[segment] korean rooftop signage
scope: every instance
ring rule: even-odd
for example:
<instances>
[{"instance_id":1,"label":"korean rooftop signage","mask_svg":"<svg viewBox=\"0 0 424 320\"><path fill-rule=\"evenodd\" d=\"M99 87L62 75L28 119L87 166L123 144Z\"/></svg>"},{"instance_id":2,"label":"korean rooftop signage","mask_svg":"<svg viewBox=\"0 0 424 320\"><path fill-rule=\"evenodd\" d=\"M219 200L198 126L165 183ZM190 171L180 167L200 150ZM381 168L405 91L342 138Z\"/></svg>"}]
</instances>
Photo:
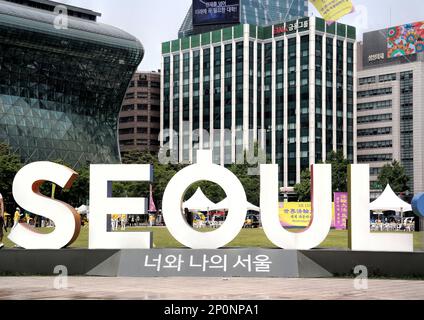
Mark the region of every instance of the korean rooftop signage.
<instances>
[{"instance_id":1,"label":"korean rooftop signage","mask_svg":"<svg viewBox=\"0 0 424 320\"><path fill-rule=\"evenodd\" d=\"M274 25L273 33L275 37L284 35L285 34L289 34L296 33L297 31L301 32L304 31L308 31L310 26L309 24L309 20L308 18L306 19L302 19L285 23L276 25Z\"/></svg>"}]
</instances>

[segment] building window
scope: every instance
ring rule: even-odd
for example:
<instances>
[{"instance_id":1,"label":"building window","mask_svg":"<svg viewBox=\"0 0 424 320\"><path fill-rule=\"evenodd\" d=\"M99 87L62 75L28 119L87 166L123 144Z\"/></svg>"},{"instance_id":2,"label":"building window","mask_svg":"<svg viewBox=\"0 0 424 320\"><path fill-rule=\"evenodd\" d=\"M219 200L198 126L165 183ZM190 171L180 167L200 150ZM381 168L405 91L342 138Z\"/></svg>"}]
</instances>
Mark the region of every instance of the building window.
<instances>
[{"instance_id":1,"label":"building window","mask_svg":"<svg viewBox=\"0 0 424 320\"><path fill-rule=\"evenodd\" d=\"M358 162L362 163L377 162L385 162L392 161L393 157L393 155L391 154L377 154L375 155L362 155L358 156Z\"/></svg>"},{"instance_id":2,"label":"building window","mask_svg":"<svg viewBox=\"0 0 424 320\"><path fill-rule=\"evenodd\" d=\"M134 134L134 128L123 128L125 129L120 129L119 132L120 135L133 134Z\"/></svg>"},{"instance_id":3,"label":"building window","mask_svg":"<svg viewBox=\"0 0 424 320\"><path fill-rule=\"evenodd\" d=\"M358 145L358 150L373 149L392 148L392 140L387 140L383 141L377 141L359 142Z\"/></svg>"},{"instance_id":4,"label":"building window","mask_svg":"<svg viewBox=\"0 0 424 320\"><path fill-rule=\"evenodd\" d=\"M134 122L135 119L134 116L129 116L131 117L121 117L119 120L120 123L127 123Z\"/></svg>"},{"instance_id":5,"label":"building window","mask_svg":"<svg viewBox=\"0 0 424 320\"><path fill-rule=\"evenodd\" d=\"M130 104L132 105L125 105L122 107L122 111L130 111L134 110L134 105Z\"/></svg>"},{"instance_id":6,"label":"building window","mask_svg":"<svg viewBox=\"0 0 424 320\"><path fill-rule=\"evenodd\" d=\"M378 176L381 172L382 168L370 168L370 175L373 176Z\"/></svg>"},{"instance_id":7,"label":"building window","mask_svg":"<svg viewBox=\"0 0 424 320\"><path fill-rule=\"evenodd\" d=\"M160 88L160 83L156 81L152 81L150 84L151 88Z\"/></svg>"},{"instance_id":8,"label":"building window","mask_svg":"<svg viewBox=\"0 0 424 320\"><path fill-rule=\"evenodd\" d=\"M392 132L392 127L384 127L382 128L373 128L358 130L358 134L357 132L358 137L365 136L385 135L391 134Z\"/></svg>"},{"instance_id":9,"label":"building window","mask_svg":"<svg viewBox=\"0 0 424 320\"><path fill-rule=\"evenodd\" d=\"M376 83L376 77L374 76L370 77L359 78L359 85L372 84Z\"/></svg>"},{"instance_id":10,"label":"building window","mask_svg":"<svg viewBox=\"0 0 424 320\"><path fill-rule=\"evenodd\" d=\"M392 115L391 113L389 114L383 114L366 116L358 117L357 122L358 124L371 123L380 122L384 122L391 121L392 119Z\"/></svg>"},{"instance_id":11,"label":"building window","mask_svg":"<svg viewBox=\"0 0 424 320\"><path fill-rule=\"evenodd\" d=\"M374 110L391 108L392 106L392 100L385 100L383 101L378 101L366 103L359 103L357 109L358 107L358 111Z\"/></svg>"},{"instance_id":12,"label":"building window","mask_svg":"<svg viewBox=\"0 0 424 320\"><path fill-rule=\"evenodd\" d=\"M358 98L362 98L374 96L387 95L392 94L392 88L383 88L379 89L368 90L362 91L358 91Z\"/></svg>"},{"instance_id":13,"label":"building window","mask_svg":"<svg viewBox=\"0 0 424 320\"><path fill-rule=\"evenodd\" d=\"M385 82L395 81L397 78L397 77L396 73L391 73L393 74L380 75L379 77L379 81L380 83Z\"/></svg>"},{"instance_id":14,"label":"building window","mask_svg":"<svg viewBox=\"0 0 424 320\"><path fill-rule=\"evenodd\" d=\"M151 105L150 107L151 111L155 111L160 112L160 106L158 105Z\"/></svg>"}]
</instances>

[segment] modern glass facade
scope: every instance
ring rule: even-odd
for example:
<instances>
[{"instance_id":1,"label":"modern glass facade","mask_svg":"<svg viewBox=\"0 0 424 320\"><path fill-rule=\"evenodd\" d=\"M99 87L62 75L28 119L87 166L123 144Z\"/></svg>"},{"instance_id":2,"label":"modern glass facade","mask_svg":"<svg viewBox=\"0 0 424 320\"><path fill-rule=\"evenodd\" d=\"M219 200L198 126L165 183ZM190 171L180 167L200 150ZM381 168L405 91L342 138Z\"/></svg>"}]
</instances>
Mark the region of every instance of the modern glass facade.
<instances>
[{"instance_id":1,"label":"modern glass facade","mask_svg":"<svg viewBox=\"0 0 424 320\"><path fill-rule=\"evenodd\" d=\"M55 29L54 22L56 17L54 13L17 4L0 1L0 140L9 144L27 162L60 159L74 167L87 163L111 163L119 161L119 150L117 134L117 123L122 101L131 78L143 56L143 48L139 41L132 36L116 28L80 18L68 17L68 29Z\"/></svg>"},{"instance_id":2,"label":"modern glass facade","mask_svg":"<svg viewBox=\"0 0 424 320\"><path fill-rule=\"evenodd\" d=\"M298 18L308 16L308 0L240 0L240 24L250 24L260 26L267 26L285 21L289 21ZM229 26L227 25L214 25L197 27L193 27L193 12L191 6L179 31L179 38L214 30L218 30Z\"/></svg>"},{"instance_id":3,"label":"modern glass facade","mask_svg":"<svg viewBox=\"0 0 424 320\"><path fill-rule=\"evenodd\" d=\"M356 157L354 127L356 95L355 78L355 65L356 35L355 28L341 24L326 25L324 20L312 17L266 27L240 25L199 35L202 43L193 42L196 36L162 43L163 65L167 66L169 59L177 61L200 51L200 61L207 62L200 71L200 81L202 85L203 99L199 106L203 121L192 115L185 124L204 132L198 143L206 149L212 148L214 163L225 165L243 160L244 151L251 150L256 143L266 155L267 163L279 164L280 186L290 187L299 182L301 171L314 163L325 161L329 152L340 150L354 163ZM181 150L174 156L181 162L195 162L195 143L186 145L185 132L179 129L170 134L179 137L172 140L179 145L173 150ZM183 110L183 99L163 99L163 111L168 110L167 100L173 101L173 113ZM170 135L163 134L160 139L165 147ZM172 75L176 79L182 76L182 72ZM167 129L171 123L165 123L162 129ZM184 89L179 85L173 92ZM175 80L169 79L169 83L175 84ZM169 91L163 91L164 97ZM181 119L180 127L185 122ZM186 41L189 45L183 46Z\"/></svg>"}]
</instances>

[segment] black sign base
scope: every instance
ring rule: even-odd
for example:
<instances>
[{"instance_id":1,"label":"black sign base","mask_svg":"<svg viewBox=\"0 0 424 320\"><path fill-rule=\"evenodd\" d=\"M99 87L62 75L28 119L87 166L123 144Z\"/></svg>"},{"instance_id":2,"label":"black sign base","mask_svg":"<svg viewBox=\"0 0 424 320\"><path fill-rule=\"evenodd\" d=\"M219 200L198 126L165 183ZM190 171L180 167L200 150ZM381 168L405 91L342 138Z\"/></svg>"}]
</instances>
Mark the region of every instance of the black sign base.
<instances>
[{"instance_id":1,"label":"black sign base","mask_svg":"<svg viewBox=\"0 0 424 320\"><path fill-rule=\"evenodd\" d=\"M77 249L49 250L33 250L5 249L0 251L0 275L17 275L32 276L36 275L51 276L55 275L53 270L58 266L65 266L69 275L105 276L110 277L266 277L291 278L313 278L343 276L352 276L356 266L366 266L369 276L394 277L424 277L424 252L404 253L372 252L358 252L335 250L321 250L295 251L276 249L247 248L235 249L205 250L175 249L130 250L99 250Z\"/></svg>"}]
</instances>

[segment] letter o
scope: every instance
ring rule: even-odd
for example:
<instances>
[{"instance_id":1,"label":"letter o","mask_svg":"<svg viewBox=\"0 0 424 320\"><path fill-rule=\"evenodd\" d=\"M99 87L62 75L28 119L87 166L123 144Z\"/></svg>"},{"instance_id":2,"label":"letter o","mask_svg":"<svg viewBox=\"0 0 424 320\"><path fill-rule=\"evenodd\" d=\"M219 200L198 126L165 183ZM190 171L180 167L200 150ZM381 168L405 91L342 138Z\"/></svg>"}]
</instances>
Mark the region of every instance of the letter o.
<instances>
[{"instance_id":1,"label":"letter o","mask_svg":"<svg viewBox=\"0 0 424 320\"><path fill-rule=\"evenodd\" d=\"M224 246L232 241L240 232L244 224L247 211L247 201L245 192L241 183L235 175L224 167L212 164L210 151L198 151L198 155L199 163L190 166L177 173L170 181L164 193L162 207L163 218L169 231L175 239L185 246L194 249L216 249ZM184 194L191 185L201 181L209 181L220 185L226 193L228 202L228 213L225 223L218 229L210 232L204 233L197 231L190 227L181 212Z\"/></svg>"}]
</instances>

